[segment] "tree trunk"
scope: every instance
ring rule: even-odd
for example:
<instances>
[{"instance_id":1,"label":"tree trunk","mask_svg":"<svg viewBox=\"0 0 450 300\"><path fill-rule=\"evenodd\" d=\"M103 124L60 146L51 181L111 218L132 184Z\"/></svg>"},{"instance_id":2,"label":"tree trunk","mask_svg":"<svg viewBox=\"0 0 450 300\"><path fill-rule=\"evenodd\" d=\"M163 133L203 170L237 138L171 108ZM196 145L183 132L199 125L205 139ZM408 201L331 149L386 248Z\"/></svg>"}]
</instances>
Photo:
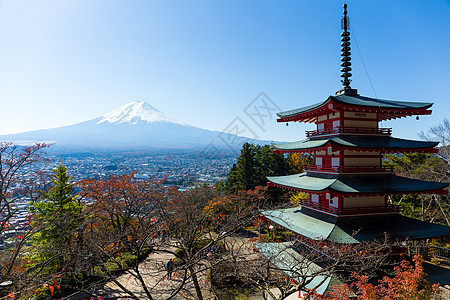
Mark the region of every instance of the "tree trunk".
<instances>
[{"instance_id":1,"label":"tree trunk","mask_svg":"<svg viewBox=\"0 0 450 300\"><path fill-rule=\"evenodd\" d=\"M200 286L198 282L197 274L196 274L194 269L191 265L189 268L189 270L191 274L194 285L196 291L197 297L199 300L203 300L203 298Z\"/></svg>"}]
</instances>

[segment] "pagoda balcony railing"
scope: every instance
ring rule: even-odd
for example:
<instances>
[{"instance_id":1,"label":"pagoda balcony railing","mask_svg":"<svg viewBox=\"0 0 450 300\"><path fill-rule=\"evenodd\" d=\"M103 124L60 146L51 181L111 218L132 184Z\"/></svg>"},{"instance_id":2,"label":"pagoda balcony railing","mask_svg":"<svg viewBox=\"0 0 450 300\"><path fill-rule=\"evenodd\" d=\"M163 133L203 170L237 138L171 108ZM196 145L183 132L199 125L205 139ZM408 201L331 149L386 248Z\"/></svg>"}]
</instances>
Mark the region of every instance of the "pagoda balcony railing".
<instances>
[{"instance_id":1,"label":"pagoda balcony railing","mask_svg":"<svg viewBox=\"0 0 450 300\"><path fill-rule=\"evenodd\" d=\"M373 128L351 127L334 127L334 128L315 130L310 131L306 131L306 136L308 137L326 135L338 134L342 133L353 134L362 134L385 135L391 135L392 131L392 128Z\"/></svg>"},{"instance_id":2,"label":"pagoda balcony railing","mask_svg":"<svg viewBox=\"0 0 450 300\"><path fill-rule=\"evenodd\" d=\"M383 172L381 173L393 172L393 166L334 166L312 165L306 165L305 170L309 172L319 172L342 173L372 173Z\"/></svg>"},{"instance_id":3,"label":"pagoda balcony railing","mask_svg":"<svg viewBox=\"0 0 450 300\"><path fill-rule=\"evenodd\" d=\"M389 204L385 206L376 206L358 207L342 208L338 208L327 205L321 203L315 202L308 200L302 200L301 205L305 207L325 212L336 216L341 215L348 215L371 214L394 213L400 212L400 207L396 205Z\"/></svg>"}]
</instances>

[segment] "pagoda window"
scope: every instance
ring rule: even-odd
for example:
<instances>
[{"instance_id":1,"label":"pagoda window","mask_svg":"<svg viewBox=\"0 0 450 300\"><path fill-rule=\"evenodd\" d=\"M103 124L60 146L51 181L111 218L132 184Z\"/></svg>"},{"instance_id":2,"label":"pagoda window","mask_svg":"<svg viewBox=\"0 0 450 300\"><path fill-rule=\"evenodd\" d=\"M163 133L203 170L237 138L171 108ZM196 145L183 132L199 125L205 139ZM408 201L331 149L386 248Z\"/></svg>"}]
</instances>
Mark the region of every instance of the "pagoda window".
<instances>
[{"instance_id":1,"label":"pagoda window","mask_svg":"<svg viewBox=\"0 0 450 300\"><path fill-rule=\"evenodd\" d=\"M338 157L332 157L331 164L333 167L336 167L340 166L340 158Z\"/></svg>"},{"instance_id":2,"label":"pagoda window","mask_svg":"<svg viewBox=\"0 0 450 300\"><path fill-rule=\"evenodd\" d=\"M319 203L319 195L317 194L311 194L311 201L317 203Z\"/></svg>"},{"instance_id":3,"label":"pagoda window","mask_svg":"<svg viewBox=\"0 0 450 300\"><path fill-rule=\"evenodd\" d=\"M340 126L340 120L336 120L332 122L333 129L339 128Z\"/></svg>"},{"instance_id":4,"label":"pagoda window","mask_svg":"<svg viewBox=\"0 0 450 300\"><path fill-rule=\"evenodd\" d=\"M318 166L322 166L322 157L316 157L316 165Z\"/></svg>"},{"instance_id":5,"label":"pagoda window","mask_svg":"<svg viewBox=\"0 0 450 300\"><path fill-rule=\"evenodd\" d=\"M323 126L325 126L324 123L321 123L317 124L318 128L317 126L318 131L323 131L325 127Z\"/></svg>"},{"instance_id":6,"label":"pagoda window","mask_svg":"<svg viewBox=\"0 0 450 300\"><path fill-rule=\"evenodd\" d=\"M333 197L332 199L330 194L326 194L326 199L328 200L328 204L331 208L332 207L338 208L338 197Z\"/></svg>"}]
</instances>

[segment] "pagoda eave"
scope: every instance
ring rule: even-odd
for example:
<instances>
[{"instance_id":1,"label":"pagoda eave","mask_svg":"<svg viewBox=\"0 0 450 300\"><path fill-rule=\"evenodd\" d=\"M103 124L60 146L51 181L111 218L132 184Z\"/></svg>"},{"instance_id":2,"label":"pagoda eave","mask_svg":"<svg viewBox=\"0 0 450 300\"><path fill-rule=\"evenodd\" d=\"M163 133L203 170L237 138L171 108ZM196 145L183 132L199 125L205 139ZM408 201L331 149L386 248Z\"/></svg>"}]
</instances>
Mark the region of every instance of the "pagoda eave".
<instances>
[{"instance_id":1,"label":"pagoda eave","mask_svg":"<svg viewBox=\"0 0 450 300\"><path fill-rule=\"evenodd\" d=\"M361 135L336 135L334 136L329 136L310 138L304 140L274 145L275 148L274 153L304 153L327 150L332 152L343 150L362 152L393 153L415 152L426 153L437 153L438 149L434 148L440 143L437 142L419 141L395 138L390 136L373 136L369 135L365 136Z\"/></svg>"},{"instance_id":2,"label":"pagoda eave","mask_svg":"<svg viewBox=\"0 0 450 300\"><path fill-rule=\"evenodd\" d=\"M291 111L283 113L278 113L279 117L276 122L290 122L295 121L309 123L316 122L319 115L332 113L339 111L366 112L364 113L377 113L378 117L377 121L382 121L417 115L430 115L433 110L428 109L433 104L429 103L423 103L422 107L384 107L385 100L362 97L348 97L358 99L360 105L349 104L338 100L337 97L330 96L328 99L321 103L309 107L303 110L299 108L299 113L295 113L295 111ZM371 101L366 105L358 98L370 99ZM403 103L399 101L388 101L391 103Z\"/></svg>"},{"instance_id":3,"label":"pagoda eave","mask_svg":"<svg viewBox=\"0 0 450 300\"><path fill-rule=\"evenodd\" d=\"M403 149L399 148L395 149L387 149L373 148L351 147L346 147L335 145L333 145L333 151L340 150L349 150L363 152L369 152L392 153L408 153L412 152L421 153L438 153L439 150L434 148L428 149L417 148L411 149ZM275 153L281 154L288 153L311 153L317 151L326 150L332 142L323 146L315 148L307 149L293 149L289 150L285 149L276 149L272 151Z\"/></svg>"},{"instance_id":4,"label":"pagoda eave","mask_svg":"<svg viewBox=\"0 0 450 300\"><path fill-rule=\"evenodd\" d=\"M342 243L350 243L352 244L383 239L387 236L392 240L408 238L412 240L421 240L431 238L448 237L450 234L450 227L448 226L430 223L414 219L398 214L391 214L338 217L325 214L307 209L300 209L298 207L285 209L261 211L261 214L265 219L304 237L316 241L328 240L333 242Z\"/></svg>"},{"instance_id":5,"label":"pagoda eave","mask_svg":"<svg viewBox=\"0 0 450 300\"><path fill-rule=\"evenodd\" d=\"M393 195L416 194L429 194L446 195L450 192L445 189L437 189L421 191L410 191L386 192L382 191L375 193L365 193L359 192L349 193L339 191L332 189L320 190L322 191L304 189L275 183L268 181L267 186L271 187L275 187L282 188L288 190L300 192L304 192L318 194L330 194L331 197L338 196L357 196L357 195L369 197L373 196L388 195Z\"/></svg>"},{"instance_id":6,"label":"pagoda eave","mask_svg":"<svg viewBox=\"0 0 450 300\"><path fill-rule=\"evenodd\" d=\"M418 194L447 194L446 188L449 186L449 183L426 181L398 176L391 174L353 175L340 174L336 175L328 174L321 174L304 172L300 174L282 176L266 177L270 182L279 186L285 188L312 193L329 192L341 195L347 195L351 196L362 195L385 195Z\"/></svg>"}]
</instances>

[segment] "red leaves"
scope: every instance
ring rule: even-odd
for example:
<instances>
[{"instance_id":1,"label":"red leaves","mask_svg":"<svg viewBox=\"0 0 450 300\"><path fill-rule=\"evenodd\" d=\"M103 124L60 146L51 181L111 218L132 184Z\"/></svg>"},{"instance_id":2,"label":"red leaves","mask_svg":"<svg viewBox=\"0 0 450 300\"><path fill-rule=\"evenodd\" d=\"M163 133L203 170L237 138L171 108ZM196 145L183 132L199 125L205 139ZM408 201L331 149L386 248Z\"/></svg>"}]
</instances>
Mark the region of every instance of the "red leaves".
<instances>
[{"instance_id":1,"label":"red leaves","mask_svg":"<svg viewBox=\"0 0 450 300\"><path fill-rule=\"evenodd\" d=\"M431 285L427 282L423 280L424 274L422 265L423 259L417 255L413 258L413 265L404 259L399 266L395 267L395 276L391 277L386 276L379 280L378 286L368 282L368 277L354 273L352 276L355 280L350 286L344 285L335 288L335 291L329 294L329 296L323 296L311 294L319 299L341 299L345 300L354 298L349 296L353 294L352 287L354 287L357 293L356 299L365 300L379 299L381 300L404 299L432 299L434 295L438 292L438 285Z\"/></svg>"}]
</instances>

